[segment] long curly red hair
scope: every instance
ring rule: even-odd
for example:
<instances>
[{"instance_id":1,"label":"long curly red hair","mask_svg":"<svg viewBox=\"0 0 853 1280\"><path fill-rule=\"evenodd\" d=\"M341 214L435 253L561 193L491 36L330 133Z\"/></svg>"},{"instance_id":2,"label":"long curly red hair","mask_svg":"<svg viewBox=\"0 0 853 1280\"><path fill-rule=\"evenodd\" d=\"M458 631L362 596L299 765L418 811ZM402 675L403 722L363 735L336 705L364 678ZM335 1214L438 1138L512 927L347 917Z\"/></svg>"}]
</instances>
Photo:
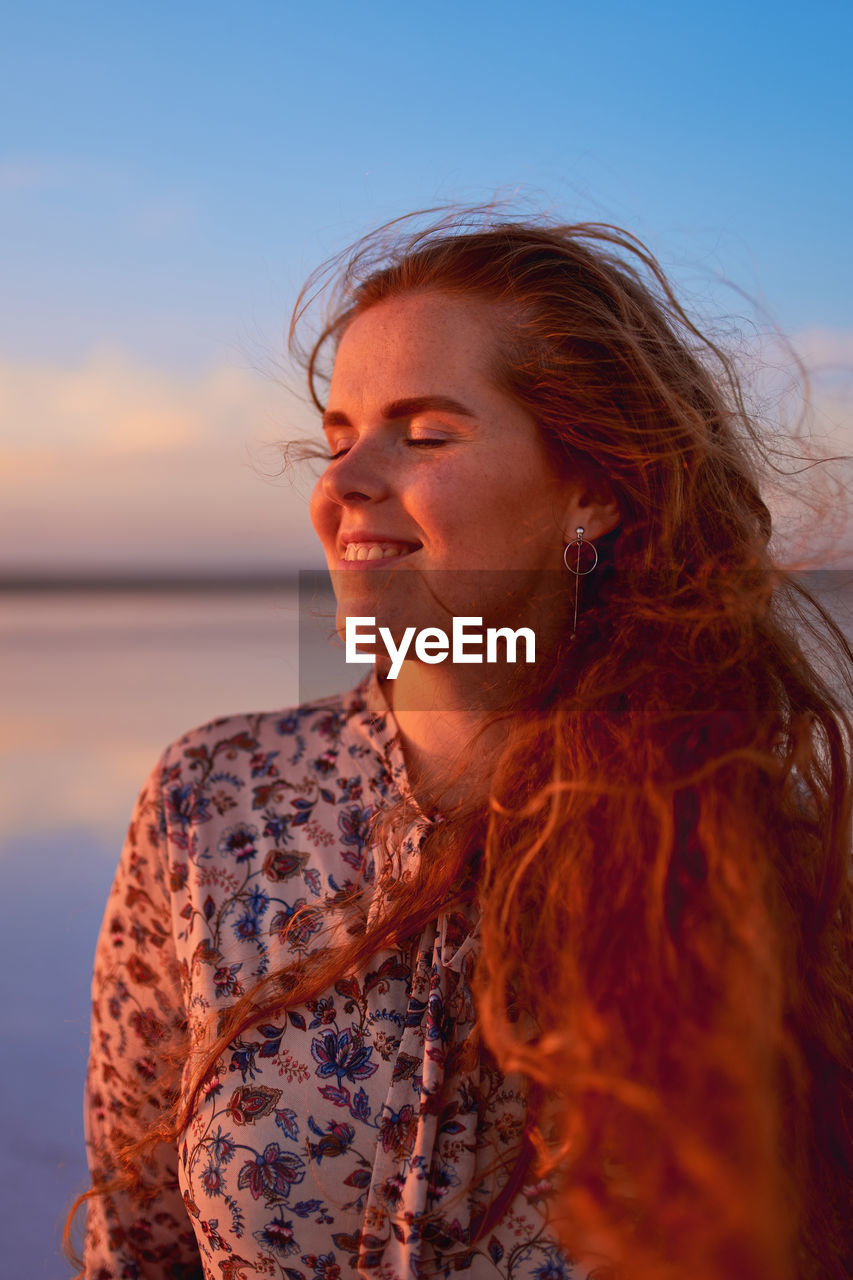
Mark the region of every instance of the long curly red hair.
<instances>
[{"instance_id":1,"label":"long curly red hair","mask_svg":"<svg viewBox=\"0 0 853 1280\"><path fill-rule=\"evenodd\" d=\"M394 892L371 932L316 958L308 970L273 973L237 1002L193 1072L192 1085L159 1135L173 1137L184 1129L205 1074L233 1037L260 1018L316 995L381 949L410 938L450 902L476 902L483 916L475 988L481 1042L504 1071L521 1070L531 1085L528 1149L560 1185L561 1232L571 1252L605 1254L627 1280L838 1280L853 1274L853 1024L850 846L850 648L819 602L770 553L771 520L757 485L763 443L745 405L733 363L687 316L653 257L636 239L613 227L452 216L422 231L397 223L361 243L337 270L327 321L305 356L312 396L321 408L325 357L355 316L384 299L427 289L496 303L497 383L535 418L557 466L606 482L620 507L621 526L599 544L601 563L584 594L583 624L505 715L505 744L494 764L488 804L464 806L431 833L419 878ZM380 814L377 836L393 841L400 813ZM311 281L295 312L296 325L324 280ZM805 652L816 638L821 643L821 670Z\"/></svg>"}]
</instances>

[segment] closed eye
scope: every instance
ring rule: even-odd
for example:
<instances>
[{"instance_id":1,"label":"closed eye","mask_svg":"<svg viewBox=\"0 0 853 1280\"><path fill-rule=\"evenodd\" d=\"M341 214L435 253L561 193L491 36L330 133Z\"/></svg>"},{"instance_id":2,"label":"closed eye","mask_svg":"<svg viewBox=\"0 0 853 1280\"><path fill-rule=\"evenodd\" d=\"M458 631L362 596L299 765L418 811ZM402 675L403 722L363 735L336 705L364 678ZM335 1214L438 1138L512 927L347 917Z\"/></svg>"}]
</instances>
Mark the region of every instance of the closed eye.
<instances>
[{"instance_id":1,"label":"closed eye","mask_svg":"<svg viewBox=\"0 0 853 1280\"><path fill-rule=\"evenodd\" d=\"M450 441L442 438L406 438L403 442L407 447L422 448L436 448L450 443ZM346 446L329 455L328 461L334 461L340 458L346 454L351 446Z\"/></svg>"}]
</instances>

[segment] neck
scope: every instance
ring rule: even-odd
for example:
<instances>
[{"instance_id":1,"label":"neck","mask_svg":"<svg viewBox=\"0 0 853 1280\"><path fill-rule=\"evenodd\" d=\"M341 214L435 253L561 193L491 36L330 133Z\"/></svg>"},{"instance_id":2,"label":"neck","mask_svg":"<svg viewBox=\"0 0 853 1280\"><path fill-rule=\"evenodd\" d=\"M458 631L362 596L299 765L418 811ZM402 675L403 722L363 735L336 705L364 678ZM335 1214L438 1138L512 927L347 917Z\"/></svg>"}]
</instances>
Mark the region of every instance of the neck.
<instances>
[{"instance_id":1,"label":"neck","mask_svg":"<svg viewBox=\"0 0 853 1280\"><path fill-rule=\"evenodd\" d=\"M381 687L397 723L410 786L424 812L443 812L461 802L481 803L487 798L494 759L506 732L500 723L490 725L477 736L489 714L505 704L512 690L506 682L498 686L492 667L484 678L483 668L425 664L406 660L395 680L386 679Z\"/></svg>"}]
</instances>

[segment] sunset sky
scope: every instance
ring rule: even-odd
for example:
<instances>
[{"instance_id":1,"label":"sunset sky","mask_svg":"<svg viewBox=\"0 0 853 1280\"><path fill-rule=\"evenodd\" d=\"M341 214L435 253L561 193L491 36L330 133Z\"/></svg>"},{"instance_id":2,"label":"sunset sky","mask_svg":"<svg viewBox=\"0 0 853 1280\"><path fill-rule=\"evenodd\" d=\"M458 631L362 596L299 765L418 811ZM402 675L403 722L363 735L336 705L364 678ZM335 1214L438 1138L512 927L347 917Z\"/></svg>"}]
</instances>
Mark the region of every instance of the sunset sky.
<instances>
[{"instance_id":1,"label":"sunset sky","mask_svg":"<svg viewBox=\"0 0 853 1280\"><path fill-rule=\"evenodd\" d=\"M739 317L752 351L754 324L776 323L801 351L814 374L814 431L830 452L852 452L849 370L853 367L853 294L850 54L853 14L849 0L810 3L610 4L473 2L296 4L281 0L133 5L33 0L4 11L0 87L0 235L3 302L0 327L0 570L291 567L319 562L307 521L308 475L293 489L279 471L275 442L315 428L302 402L282 386L283 330L298 288L311 268L378 222L419 207L514 196L569 219L621 223L644 238L700 310Z\"/></svg>"}]
</instances>

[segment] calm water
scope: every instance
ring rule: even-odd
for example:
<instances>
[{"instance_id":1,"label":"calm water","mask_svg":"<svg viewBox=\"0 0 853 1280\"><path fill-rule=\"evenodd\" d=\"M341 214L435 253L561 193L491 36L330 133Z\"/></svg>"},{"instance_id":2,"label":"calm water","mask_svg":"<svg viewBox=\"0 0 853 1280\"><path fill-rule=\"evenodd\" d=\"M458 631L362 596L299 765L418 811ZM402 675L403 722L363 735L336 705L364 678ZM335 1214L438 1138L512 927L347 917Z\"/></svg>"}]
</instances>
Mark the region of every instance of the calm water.
<instances>
[{"instance_id":1,"label":"calm water","mask_svg":"<svg viewBox=\"0 0 853 1280\"><path fill-rule=\"evenodd\" d=\"M86 1183L82 1145L81 1096L87 1047L89 977L96 934L127 823L138 789L166 743L187 729L221 714L290 705L298 701L296 593L283 590L251 594L75 594L0 596L0 842L3 1036L2 1129L2 1275L59 1278L70 1274L58 1251L59 1229L71 1199Z\"/></svg>"},{"instance_id":2,"label":"calm water","mask_svg":"<svg viewBox=\"0 0 853 1280\"><path fill-rule=\"evenodd\" d=\"M246 594L112 594L0 595L0 751L0 840L3 1031L2 1131L6 1140L0 1156L3 1275L59 1279L70 1274L58 1251L60 1227L71 1199L86 1183L82 1138L81 1099L87 1044L89 976L96 934L126 826L138 790L164 745L186 729L222 714L292 705L298 700L296 592L281 590ZM818 585L850 633L853 574L826 576ZM326 685L312 654L314 687L303 688L302 695L315 696L346 686L340 680ZM324 647L322 627L317 634L316 649Z\"/></svg>"}]
</instances>

